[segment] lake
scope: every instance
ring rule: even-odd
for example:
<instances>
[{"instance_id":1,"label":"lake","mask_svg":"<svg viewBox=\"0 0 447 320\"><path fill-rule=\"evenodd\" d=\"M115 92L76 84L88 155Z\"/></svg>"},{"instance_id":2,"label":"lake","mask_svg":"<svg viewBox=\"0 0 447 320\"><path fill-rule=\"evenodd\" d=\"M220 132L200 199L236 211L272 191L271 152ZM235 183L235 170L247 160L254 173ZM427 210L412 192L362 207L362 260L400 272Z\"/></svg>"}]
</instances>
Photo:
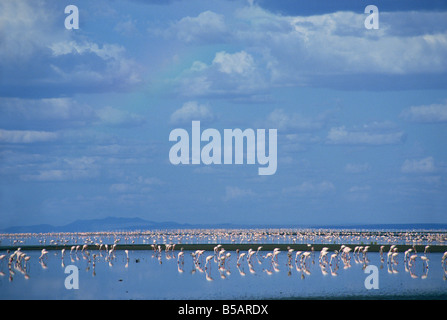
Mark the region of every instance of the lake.
<instances>
[{"instance_id":1,"label":"lake","mask_svg":"<svg viewBox=\"0 0 447 320\"><path fill-rule=\"evenodd\" d=\"M198 254L195 250L183 251L183 258L179 258L179 248L173 251L159 250L117 250L113 250L111 254L105 250L66 250L63 259L61 250L50 250L40 259L42 252L38 250L21 250L24 254L19 265L14 258L9 268L8 259L13 252L0 251L5 256L0 263L0 299L196 299L305 299L309 298L328 299L370 298L375 299L447 299L447 265L441 263L443 253L436 252L428 253L418 252L415 260L409 267L409 262L404 262L404 252L398 252L392 262L385 251L382 256L378 252L356 253L351 252L343 260L340 253L329 265L330 258L336 251L330 251L320 263L320 251L305 251L297 256L296 252L281 251L274 255L274 251L258 251L248 260L248 251L221 250L226 248L224 243L217 252L210 250ZM378 289L367 289L364 282L371 273L365 273L366 266L377 266ZM67 289L65 283L74 284L75 273L68 272L67 266L75 266L78 271L78 289ZM428 262L422 261L421 256L427 256ZM23 257L29 257L27 262Z\"/></svg>"}]
</instances>

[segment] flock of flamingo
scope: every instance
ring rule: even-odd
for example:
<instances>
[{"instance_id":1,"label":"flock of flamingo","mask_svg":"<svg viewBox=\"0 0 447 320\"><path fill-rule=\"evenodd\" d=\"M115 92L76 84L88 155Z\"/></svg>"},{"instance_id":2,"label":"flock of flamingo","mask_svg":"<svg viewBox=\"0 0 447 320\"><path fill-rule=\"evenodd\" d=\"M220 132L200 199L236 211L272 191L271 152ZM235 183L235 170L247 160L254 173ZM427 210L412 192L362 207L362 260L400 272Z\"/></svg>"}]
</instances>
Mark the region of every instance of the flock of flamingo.
<instances>
[{"instance_id":1,"label":"flock of flamingo","mask_svg":"<svg viewBox=\"0 0 447 320\"><path fill-rule=\"evenodd\" d=\"M131 245L136 243L149 243L152 250L151 258L157 259L160 263L171 260L176 261L178 273L183 273L188 262L191 267L191 273L203 273L208 281L214 280L211 269L216 268L220 277L224 279L229 276L234 265L241 276L246 276L246 267L250 273L264 272L269 275L280 270L279 255L283 255L288 276L295 270L303 278L311 274L313 265L318 265L322 274L336 276L340 268L347 269L352 266L352 261L366 268L370 261L368 255L370 245L349 245L360 239L374 241L381 241L380 254L381 269L385 264L389 273L398 273L399 257L403 256L404 269L413 278L424 278L428 276L431 246L426 244L424 252L417 252L415 245L425 243L443 244L447 238L444 232L426 233L411 232L391 233L376 233L352 231L297 231L291 232L282 230L217 230L195 230L189 233L184 231L151 231L135 233L124 232L120 233L64 234L49 234L32 237L31 235L0 235L0 239L9 241L15 250L7 249L0 256L0 276L6 276L4 268L6 264L9 274L9 280L12 281L16 272L24 275L25 279L29 279L29 266L32 255L26 253L18 246L29 240L38 240L39 246L45 246L37 259L42 268L47 269L48 253L52 250L55 256L59 256L63 268L68 258L70 264L75 264L80 260L85 260L87 264L86 271L93 270L91 274L96 275L96 264L104 260L111 268L117 259L117 244L121 241ZM288 247L283 253L278 247L270 251L263 250L262 243L296 243L306 241L307 250L298 251ZM182 243L210 243L211 241L224 243L214 245L213 251L200 249L194 250L183 250ZM332 251L326 246L317 252L314 248L314 243L309 240L324 240L332 245L349 237L349 241ZM390 244L390 239L399 242L412 243L413 247L400 253L396 244ZM443 278L447 279L447 251L442 255L441 262L444 273ZM237 249L239 243L253 244L253 247L245 251ZM421 261L423 273L419 276L416 271L417 261ZM129 250L125 249L125 268L130 262ZM64 248L55 251L51 245L63 244ZM225 250L226 243L236 250ZM140 258L134 258L134 262L138 263ZM83 245L77 242L83 240ZM131 255L136 251L131 251Z\"/></svg>"},{"instance_id":2,"label":"flock of flamingo","mask_svg":"<svg viewBox=\"0 0 447 320\"><path fill-rule=\"evenodd\" d=\"M292 244L323 243L355 244L359 243L398 244L435 244L444 245L447 241L447 237L445 231L438 232L434 231L384 231L350 230L314 229L175 229L171 230L145 230L106 232L51 233L0 234L0 246L6 242L13 246L19 246L27 244L48 245L67 245L81 243L89 244L112 243L117 239L122 242L131 244L174 243L241 243L255 244L272 243L288 243Z\"/></svg>"},{"instance_id":3,"label":"flock of flamingo","mask_svg":"<svg viewBox=\"0 0 447 320\"><path fill-rule=\"evenodd\" d=\"M355 246L353 252L351 247L345 245L341 245L340 249L330 252L328 247L323 247L319 253L318 260L318 265L323 275L330 274L337 277L339 268L347 269L351 267L352 258L356 264L362 264L362 269L366 268L370 261L368 257L368 252L369 246ZM232 256L232 252L227 252L221 244L214 247L214 253L208 254L204 260L204 256L205 250L198 250L190 252L192 259L192 266L191 273L198 271L205 274L206 280L210 281L214 280L211 276L211 267L214 262L222 279L231 274L230 267L228 263ZM281 251L278 247L265 254L259 254L263 246L259 246L256 251L250 248L247 252L242 252L238 249L235 250L236 258L236 267L241 276L246 276L245 269L243 264L245 259L250 273L256 274L255 266L257 264L262 265L262 271L269 275L280 271L278 257ZM299 273L302 279L311 274L311 266L316 264L316 254L312 245L308 244L309 250L305 251L296 251L291 248L287 248L287 261L285 264L287 268L287 274L291 276L293 268ZM429 267L429 252L430 246L426 245L423 254L418 255L415 247L409 249L404 252L404 258L403 263L405 267L405 271L409 273L412 278L419 278L415 269L417 259L422 260L422 273L420 277L423 279L427 278ZM384 256L384 244L380 248L380 268L382 269L386 259L386 264L388 273L398 273L399 253L396 245L391 245L387 254ZM182 249L177 255L178 272L184 273L185 255ZM447 281L447 251L441 256L441 264L444 272L443 279ZM156 257L162 264L162 247L153 245L153 249L154 253L152 257ZM168 255L169 247L166 251L168 259L173 258Z\"/></svg>"}]
</instances>

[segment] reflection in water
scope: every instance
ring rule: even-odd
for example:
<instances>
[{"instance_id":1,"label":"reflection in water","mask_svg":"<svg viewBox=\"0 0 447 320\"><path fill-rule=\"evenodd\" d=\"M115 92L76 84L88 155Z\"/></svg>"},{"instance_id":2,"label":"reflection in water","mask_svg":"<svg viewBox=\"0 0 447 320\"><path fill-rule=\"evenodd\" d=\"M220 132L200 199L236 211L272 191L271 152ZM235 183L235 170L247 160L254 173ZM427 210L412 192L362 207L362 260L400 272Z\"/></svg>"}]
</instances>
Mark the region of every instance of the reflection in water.
<instances>
[{"instance_id":1,"label":"reflection in water","mask_svg":"<svg viewBox=\"0 0 447 320\"><path fill-rule=\"evenodd\" d=\"M337 276L339 268L348 269L352 267L351 258L357 264L361 264L363 271L370 262L368 255L368 247L355 247L351 257L350 247L342 245L340 250L329 251L327 247L323 247L319 254L318 265L322 275ZM232 252L226 251L222 245L218 245L212 254L204 256L205 250L197 250L188 253L191 258L191 274L198 272L205 275L207 281L213 281L211 272L215 268L223 280L231 274ZM261 253L250 248L247 252L235 251L236 259L234 263L240 276L247 276L246 267L251 275L257 274L255 265L268 275L280 272L281 268L278 258L281 252L277 247L271 252ZM95 252L88 251L84 246L81 251L79 246L73 247L69 254L69 259L71 264L84 260L86 264L85 271L96 275L96 263L105 262L111 269L116 259L116 253L114 244L110 248L106 245ZM308 251L295 251L288 248L285 266L288 277L292 275L294 269L302 279L312 274L311 265L315 264L313 247ZM23 252L19 248L12 253L0 255L1 277L6 275L3 269L6 260L9 274L9 280L13 281L16 272L23 274L26 279L30 279L29 270L29 262L31 257ZM404 271L414 279L418 278L427 279L429 272L429 251L422 254L414 253L415 249L408 249L404 254L403 261ZM185 252L183 248L178 252L174 252L174 246L166 246L166 250L162 251L162 245L154 245L151 258L157 260L159 264L166 262L176 261L178 273L184 273L185 263ZM388 274L399 274L399 253L396 247L391 245L387 254L386 264L382 251L380 251L380 269L383 269L385 263ZM49 259L48 250L43 249L37 260L42 269L48 269L47 263ZM441 257L441 263L444 280L447 274L447 252ZM129 267L130 257L127 248L124 252L125 269ZM62 249L60 256L62 269L66 266L65 262L66 258L65 249ZM139 259L134 259L137 264Z\"/></svg>"},{"instance_id":2,"label":"reflection in water","mask_svg":"<svg viewBox=\"0 0 447 320\"><path fill-rule=\"evenodd\" d=\"M111 244L98 243L94 249L86 244L79 244L56 250L50 247L37 252L25 252L20 247L15 250L0 252L0 279L8 279L10 283L21 276L29 283L41 277L48 279L56 269L63 270L67 265L74 264L80 268L93 279L101 275L104 279L115 273L115 269L119 270L121 280L124 273L137 278L146 273L152 276L174 281L176 275L190 275L192 281L206 280L203 283L214 283L218 280L234 282L249 278L262 283L283 273L286 278L317 281L322 291L326 285L333 285L326 279L336 279L342 277L344 281L353 281L346 275L353 274L352 278L359 283L365 278L363 271L370 264L376 265L391 277L404 277L411 281L437 279L447 280L447 252L442 255L430 252L431 246L427 245L424 250L417 252L414 246L401 253L396 245L382 245L378 253L370 253L370 246L350 246L342 243L336 251L325 247L316 252L313 244L309 243L305 251L296 251L289 247L283 251L278 248L268 251L263 251L263 246L255 245L247 250L225 250L225 244L217 244L213 250L204 250L184 251L180 244L165 244L153 242L148 255L148 250L117 250L116 246L120 239L114 239ZM0 294L0 298L8 298L8 291L13 292L14 283ZM151 272L142 267L135 272L136 265L145 260L145 268L149 268ZM300 290L299 294L304 295L307 293ZM431 272L434 264L436 273ZM291 289L291 295L298 294ZM288 287L286 282L281 286ZM157 264L160 269L154 269Z\"/></svg>"}]
</instances>

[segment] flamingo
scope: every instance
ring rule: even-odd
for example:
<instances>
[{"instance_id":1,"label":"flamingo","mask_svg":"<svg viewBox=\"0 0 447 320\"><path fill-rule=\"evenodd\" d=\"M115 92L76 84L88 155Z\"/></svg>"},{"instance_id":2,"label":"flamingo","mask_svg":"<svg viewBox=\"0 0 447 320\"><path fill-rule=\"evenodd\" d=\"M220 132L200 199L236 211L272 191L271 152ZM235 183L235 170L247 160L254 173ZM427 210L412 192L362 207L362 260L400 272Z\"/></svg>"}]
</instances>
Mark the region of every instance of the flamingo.
<instances>
[{"instance_id":1,"label":"flamingo","mask_svg":"<svg viewBox=\"0 0 447 320\"><path fill-rule=\"evenodd\" d=\"M392 261L394 264L398 264L398 261L394 259L398 258L397 257L399 253L397 252L393 252L392 255Z\"/></svg>"},{"instance_id":2,"label":"flamingo","mask_svg":"<svg viewBox=\"0 0 447 320\"><path fill-rule=\"evenodd\" d=\"M404 256L404 262L407 262L409 254L410 254L412 250L411 248L407 250L406 249Z\"/></svg>"},{"instance_id":3,"label":"flamingo","mask_svg":"<svg viewBox=\"0 0 447 320\"><path fill-rule=\"evenodd\" d=\"M408 263L410 267L411 267L416 260L418 256L417 254L412 254L414 255L411 255Z\"/></svg>"},{"instance_id":4,"label":"flamingo","mask_svg":"<svg viewBox=\"0 0 447 320\"><path fill-rule=\"evenodd\" d=\"M252 256L256 253L255 251L250 248L248 251L248 256L247 261L250 261Z\"/></svg>"},{"instance_id":5,"label":"flamingo","mask_svg":"<svg viewBox=\"0 0 447 320\"><path fill-rule=\"evenodd\" d=\"M447 257L447 251L445 252L444 253L442 257L441 262L443 265L445 261L446 261Z\"/></svg>"},{"instance_id":6,"label":"flamingo","mask_svg":"<svg viewBox=\"0 0 447 320\"><path fill-rule=\"evenodd\" d=\"M182 251L178 253L178 257L177 262L180 263L180 259L183 265L184 262L184 252Z\"/></svg>"},{"instance_id":7,"label":"flamingo","mask_svg":"<svg viewBox=\"0 0 447 320\"><path fill-rule=\"evenodd\" d=\"M365 256L367 253L370 247L371 246L365 246L363 250L363 255Z\"/></svg>"},{"instance_id":8,"label":"flamingo","mask_svg":"<svg viewBox=\"0 0 447 320\"><path fill-rule=\"evenodd\" d=\"M338 251L336 250L334 254L331 255L330 261L329 263L331 267L332 265L332 261L333 259L337 259L338 255ZM338 262L338 261L339 260L335 261Z\"/></svg>"},{"instance_id":9,"label":"flamingo","mask_svg":"<svg viewBox=\"0 0 447 320\"><path fill-rule=\"evenodd\" d=\"M272 261L273 263L273 253L271 252L267 253L263 258L265 259L270 258Z\"/></svg>"},{"instance_id":10,"label":"flamingo","mask_svg":"<svg viewBox=\"0 0 447 320\"><path fill-rule=\"evenodd\" d=\"M214 280L207 272L206 274L206 280L209 281L213 281Z\"/></svg>"},{"instance_id":11,"label":"flamingo","mask_svg":"<svg viewBox=\"0 0 447 320\"><path fill-rule=\"evenodd\" d=\"M427 270L429 266L428 263L429 259L424 254L422 257L421 255L421 260L424 262L425 266L425 267Z\"/></svg>"},{"instance_id":12,"label":"flamingo","mask_svg":"<svg viewBox=\"0 0 447 320\"><path fill-rule=\"evenodd\" d=\"M303 253L302 253L301 257L301 261L305 263L303 264L306 265L306 262L309 257L311 254L311 252L307 251Z\"/></svg>"},{"instance_id":13,"label":"flamingo","mask_svg":"<svg viewBox=\"0 0 447 320\"><path fill-rule=\"evenodd\" d=\"M320 262L326 263L328 262L327 257L328 251L321 251L320 254L319 262L322 263Z\"/></svg>"},{"instance_id":14,"label":"flamingo","mask_svg":"<svg viewBox=\"0 0 447 320\"><path fill-rule=\"evenodd\" d=\"M324 258L325 260L326 256L328 253L329 248L325 247L323 247L320 252L319 261L321 262Z\"/></svg>"},{"instance_id":15,"label":"flamingo","mask_svg":"<svg viewBox=\"0 0 447 320\"><path fill-rule=\"evenodd\" d=\"M6 256L6 254L2 254L1 256L0 254L0 261L1 263Z\"/></svg>"},{"instance_id":16,"label":"flamingo","mask_svg":"<svg viewBox=\"0 0 447 320\"><path fill-rule=\"evenodd\" d=\"M298 251L296 252L295 263L297 263L298 259L298 258L302 253L302 251Z\"/></svg>"},{"instance_id":17,"label":"flamingo","mask_svg":"<svg viewBox=\"0 0 447 320\"><path fill-rule=\"evenodd\" d=\"M273 251L273 257L272 261L274 258L277 262L278 261L278 257L277 257L280 252L280 249L279 248L275 248Z\"/></svg>"},{"instance_id":18,"label":"flamingo","mask_svg":"<svg viewBox=\"0 0 447 320\"><path fill-rule=\"evenodd\" d=\"M207 269L207 265L214 257L214 255L208 255L205 260L206 260L205 265L205 270Z\"/></svg>"},{"instance_id":19,"label":"flamingo","mask_svg":"<svg viewBox=\"0 0 447 320\"><path fill-rule=\"evenodd\" d=\"M220 244L218 244L218 245L214 247L214 252L217 256L218 253L219 248L220 249L222 245Z\"/></svg>"},{"instance_id":20,"label":"flamingo","mask_svg":"<svg viewBox=\"0 0 447 320\"><path fill-rule=\"evenodd\" d=\"M47 257L45 256L49 253L48 252L46 249L42 249L41 253L41 257L40 255L39 260L41 260L45 257Z\"/></svg>"},{"instance_id":21,"label":"flamingo","mask_svg":"<svg viewBox=\"0 0 447 320\"><path fill-rule=\"evenodd\" d=\"M247 253L241 253L238 258L237 261L237 265L239 266L240 265L239 261L242 260L243 260L243 259L246 254Z\"/></svg>"}]
</instances>

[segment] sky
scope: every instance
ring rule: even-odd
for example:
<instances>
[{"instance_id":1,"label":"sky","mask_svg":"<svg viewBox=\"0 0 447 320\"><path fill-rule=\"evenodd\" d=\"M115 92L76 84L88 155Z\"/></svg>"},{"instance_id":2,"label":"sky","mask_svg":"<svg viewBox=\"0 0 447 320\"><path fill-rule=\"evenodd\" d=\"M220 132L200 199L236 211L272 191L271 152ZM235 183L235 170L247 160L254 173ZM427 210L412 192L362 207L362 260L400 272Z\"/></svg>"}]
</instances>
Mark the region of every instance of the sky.
<instances>
[{"instance_id":1,"label":"sky","mask_svg":"<svg viewBox=\"0 0 447 320\"><path fill-rule=\"evenodd\" d=\"M0 228L18 225L48 224L63 225L79 219L96 219L110 216L137 217L158 222L263 224L268 225L332 225L392 223L447 223L447 3L443 1L409 0L341 1L193 0L113 0L77 1L7 0L0 3ZM202 129L277 129L277 169L274 175L258 175L258 164L171 164L168 153L175 142L169 141L171 131L180 127L191 133L192 121L200 121ZM64 11L67 5L76 5L79 11L79 29L66 29L65 21L69 14ZM378 7L379 29L367 29L365 7L372 4Z\"/></svg>"}]
</instances>

